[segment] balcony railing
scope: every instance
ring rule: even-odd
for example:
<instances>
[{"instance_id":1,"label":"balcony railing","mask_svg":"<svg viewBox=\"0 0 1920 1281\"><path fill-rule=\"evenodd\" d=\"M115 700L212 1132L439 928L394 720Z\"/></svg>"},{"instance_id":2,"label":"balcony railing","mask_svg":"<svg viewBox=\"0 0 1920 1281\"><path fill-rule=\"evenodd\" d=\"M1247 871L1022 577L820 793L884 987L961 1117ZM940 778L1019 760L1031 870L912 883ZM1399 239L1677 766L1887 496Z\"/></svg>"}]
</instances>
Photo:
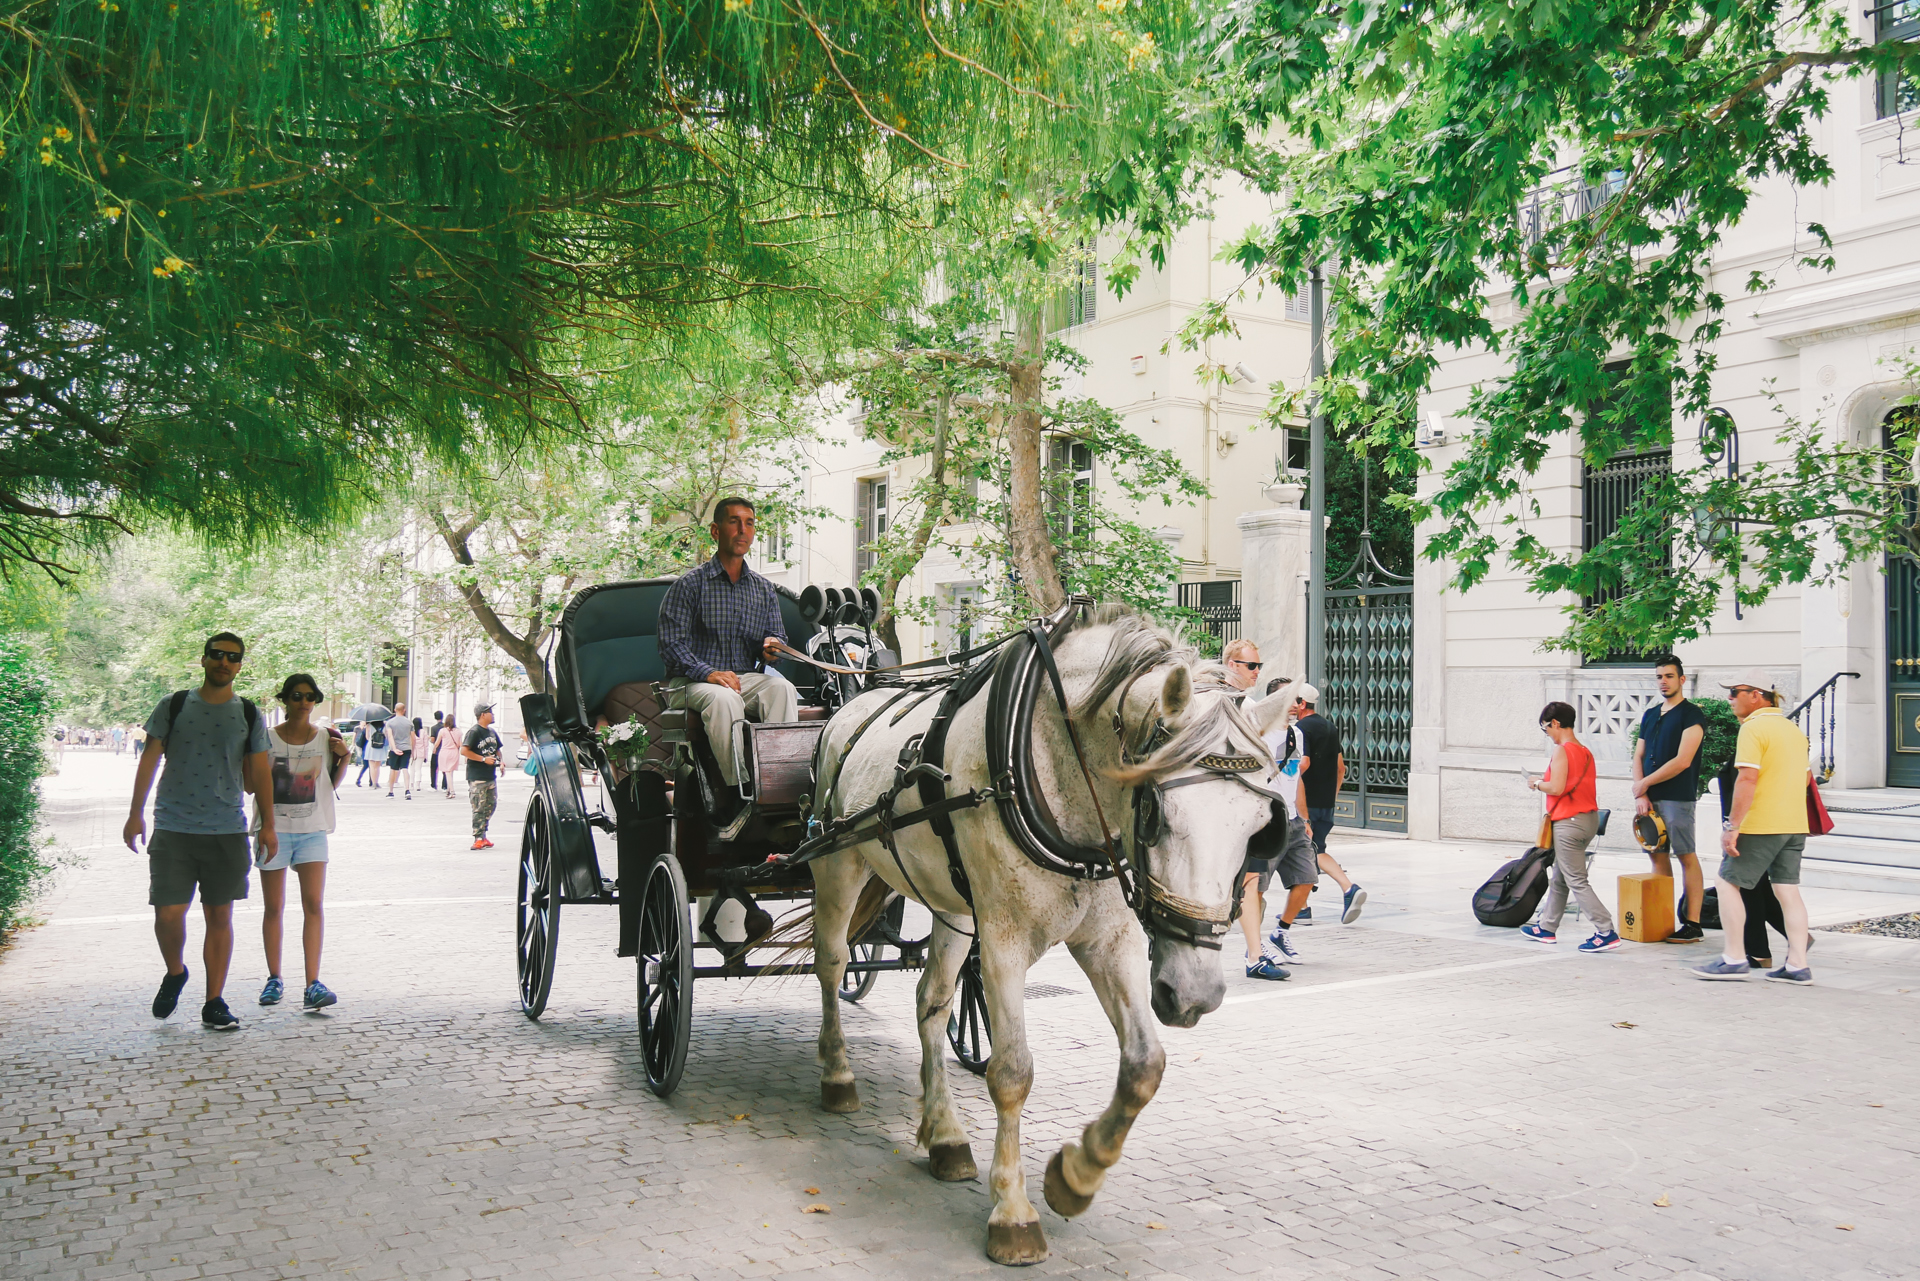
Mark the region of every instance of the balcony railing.
<instances>
[{"instance_id":1,"label":"balcony railing","mask_svg":"<svg viewBox=\"0 0 1920 1281\"><path fill-rule=\"evenodd\" d=\"M1566 223L1587 218L1606 206L1625 186L1626 178L1623 171L1614 171L1599 183L1584 182L1577 166L1568 166L1547 175L1547 181L1524 199L1518 212L1522 241L1529 246L1536 244L1555 228Z\"/></svg>"}]
</instances>

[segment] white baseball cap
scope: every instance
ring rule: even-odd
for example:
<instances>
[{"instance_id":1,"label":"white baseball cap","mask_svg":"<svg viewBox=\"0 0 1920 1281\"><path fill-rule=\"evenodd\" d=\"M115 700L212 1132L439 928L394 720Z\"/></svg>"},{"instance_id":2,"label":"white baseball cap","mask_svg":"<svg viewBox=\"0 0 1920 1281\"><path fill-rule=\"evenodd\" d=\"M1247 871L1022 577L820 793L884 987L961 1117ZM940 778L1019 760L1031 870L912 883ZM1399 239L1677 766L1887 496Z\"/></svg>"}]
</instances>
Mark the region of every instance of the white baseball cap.
<instances>
[{"instance_id":1,"label":"white baseball cap","mask_svg":"<svg viewBox=\"0 0 1920 1281\"><path fill-rule=\"evenodd\" d=\"M1312 684L1303 681L1296 683L1293 687L1293 695L1295 699L1316 706L1320 697L1320 691Z\"/></svg>"},{"instance_id":2,"label":"white baseball cap","mask_svg":"<svg viewBox=\"0 0 1920 1281\"><path fill-rule=\"evenodd\" d=\"M1742 686L1771 694L1777 692L1775 680L1761 669L1753 668L1736 673L1733 678L1719 682L1721 688L1731 691Z\"/></svg>"}]
</instances>

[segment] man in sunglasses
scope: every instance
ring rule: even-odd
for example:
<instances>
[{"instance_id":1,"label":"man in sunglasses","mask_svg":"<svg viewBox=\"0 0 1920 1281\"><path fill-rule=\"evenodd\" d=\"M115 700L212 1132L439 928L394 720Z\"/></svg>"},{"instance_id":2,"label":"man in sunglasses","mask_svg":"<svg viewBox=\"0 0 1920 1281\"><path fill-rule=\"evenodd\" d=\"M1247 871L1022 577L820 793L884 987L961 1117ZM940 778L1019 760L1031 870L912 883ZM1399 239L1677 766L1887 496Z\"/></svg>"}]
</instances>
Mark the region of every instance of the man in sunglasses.
<instances>
[{"instance_id":1,"label":"man in sunglasses","mask_svg":"<svg viewBox=\"0 0 1920 1281\"><path fill-rule=\"evenodd\" d=\"M187 914L197 887L201 897L206 933L203 949L206 989L201 1021L211 1030L235 1030L239 1025L222 996L233 947L232 902L248 896L249 849L243 793L252 791L262 823L258 837L270 859L278 855L267 730L254 703L236 696L232 685L244 660L244 641L228 631L208 639L200 661L204 674L202 686L163 698L145 724L145 746L137 768L130 815L122 832L127 847L137 853L139 840L146 838L155 934L168 970L151 1007L156 1019L170 1016L190 975L184 963ZM167 761L154 800L154 829L149 838L144 809L163 755Z\"/></svg>"},{"instance_id":2,"label":"man in sunglasses","mask_svg":"<svg viewBox=\"0 0 1920 1281\"><path fill-rule=\"evenodd\" d=\"M1254 687L1262 666L1258 648L1253 641L1243 638L1239 638L1227 643L1222 658L1228 683L1237 690L1246 691Z\"/></svg>"}]
</instances>

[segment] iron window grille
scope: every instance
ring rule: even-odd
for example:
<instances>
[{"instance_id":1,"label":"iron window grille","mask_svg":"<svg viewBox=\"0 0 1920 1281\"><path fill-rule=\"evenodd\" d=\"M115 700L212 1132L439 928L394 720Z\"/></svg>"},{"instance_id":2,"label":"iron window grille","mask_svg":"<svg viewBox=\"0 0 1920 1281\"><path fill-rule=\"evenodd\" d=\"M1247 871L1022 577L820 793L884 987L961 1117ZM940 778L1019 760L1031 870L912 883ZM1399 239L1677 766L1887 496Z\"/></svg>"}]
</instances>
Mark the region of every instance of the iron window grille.
<instances>
[{"instance_id":1,"label":"iron window grille","mask_svg":"<svg viewBox=\"0 0 1920 1281\"><path fill-rule=\"evenodd\" d=\"M857 490L856 579L863 578L877 563L876 545L884 538L888 528L888 480L883 477L859 480Z\"/></svg>"},{"instance_id":2,"label":"iron window grille","mask_svg":"<svg viewBox=\"0 0 1920 1281\"><path fill-rule=\"evenodd\" d=\"M1876 85L1876 107L1878 118L1887 118L1920 109L1920 80L1903 68L1894 67L1880 73ZM1920 38L1920 0L1889 0L1867 11L1874 19L1876 43L1889 40L1913 41Z\"/></svg>"},{"instance_id":3,"label":"iron window grille","mask_svg":"<svg viewBox=\"0 0 1920 1281\"><path fill-rule=\"evenodd\" d=\"M1223 652L1226 644L1242 636L1241 579L1177 583L1177 605L1198 614L1207 634L1216 642L1215 653Z\"/></svg>"}]
</instances>

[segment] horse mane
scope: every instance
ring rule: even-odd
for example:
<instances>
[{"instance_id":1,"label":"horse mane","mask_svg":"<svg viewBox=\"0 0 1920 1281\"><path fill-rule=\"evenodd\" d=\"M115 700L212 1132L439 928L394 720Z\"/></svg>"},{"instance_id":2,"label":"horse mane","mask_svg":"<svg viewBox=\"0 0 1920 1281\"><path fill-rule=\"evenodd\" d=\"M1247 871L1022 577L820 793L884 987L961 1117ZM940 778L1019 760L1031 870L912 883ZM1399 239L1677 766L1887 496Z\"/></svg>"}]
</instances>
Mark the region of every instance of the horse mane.
<instances>
[{"instance_id":1,"label":"horse mane","mask_svg":"<svg viewBox=\"0 0 1920 1281\"><path fill-rule=\"evenodd\" d=\"M1089 689L1074 711L1076 719L1088 719L1130 680L1167 663L1184 665L1193 677L1194 698L1176 735L1146 760L1111 773L1115 780L1128 785L1166 776L1196 764L1202 756L1219 752L1237 734L1263 757L1267 749L1262 736L1243 711L1221 663L1201 659L1192 647L1178 644L1172 633L1138 609L1119 602L1099 605L1086 625L1107 625L1112 629L1105 655Z\"/></svg>"}]
</instances>

